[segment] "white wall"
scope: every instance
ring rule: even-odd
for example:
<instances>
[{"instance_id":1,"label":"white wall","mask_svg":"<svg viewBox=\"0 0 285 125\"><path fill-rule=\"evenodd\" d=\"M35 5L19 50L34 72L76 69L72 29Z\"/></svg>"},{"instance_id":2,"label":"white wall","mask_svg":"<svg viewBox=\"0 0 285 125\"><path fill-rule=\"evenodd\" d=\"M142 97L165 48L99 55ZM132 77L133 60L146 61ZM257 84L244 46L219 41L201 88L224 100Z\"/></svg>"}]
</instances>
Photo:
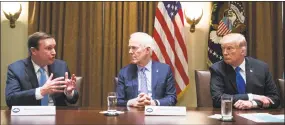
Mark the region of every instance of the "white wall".
<instances>
[{"instance_id":1,"label":"white wall","mask_svg":"<svg viewBox=\"0 0 285 125\"><path fill-rule=\"evenodd\" d=\"M22 4L22 10L21 14L19 18L16 22L16 27L12 29L9 22L6 18L4 14L1 9L1 106L6 106L5 95L6 77L7 69L8 65L17 60L27 57L28 53L27 47L28 27L28 2L17 2ZM4 7L6 2L1 2L1 8L2 10L3 6L4 4Z\"/></svg>"},{"instance_id":2,"label":"white wall","mask_svg":"<svg viewBox=\"0 0 285 125\"><path fill-rule=\"evenodd\" d=\"M203 16L199 23L196 25L195 32L193 33L189 32L190 28L189 24L187 24L186 20L184 21L185 27L185 33L187 46L188 54L188 59L189 75L190 83L188 88L185 92L184 94L178 102L177 105L181 105L191 107L196 107L197 105L196 91L195 80L194 70L198 69L203 70L207 70L208 68L206 63L207 61L207 53L208 39L210 23L211 15L211 2L181 2L182 6L183 9L187 9L195 11L195 8L197 8L201 7L203 10Z\"/></svg>"}]
</instances>

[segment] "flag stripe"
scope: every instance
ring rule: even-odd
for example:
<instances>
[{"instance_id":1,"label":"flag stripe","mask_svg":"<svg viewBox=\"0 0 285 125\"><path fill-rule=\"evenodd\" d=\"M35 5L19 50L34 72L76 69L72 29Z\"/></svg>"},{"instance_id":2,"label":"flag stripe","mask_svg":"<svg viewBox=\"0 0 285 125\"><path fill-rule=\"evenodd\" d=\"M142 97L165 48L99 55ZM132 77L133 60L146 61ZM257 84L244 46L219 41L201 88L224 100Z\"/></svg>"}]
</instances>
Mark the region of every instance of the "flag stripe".
<instances>
[{"instance_id":1,"label":"flag stripe","mask_svg":"<svg viewBox=\"0 0 285 125\"><path fill-rule=\"evenodd\" d=\"M174 48L175 44L174 43L174 38L172 36L170 31L168 27L167 26L166 28L167 24L165 20L164 21L165 17L164 19L165 15L164 17L160 12L159 9L157 9L156 14L158 21L162 26L162 28L164 32L166 35L168 41L173 52L175 57L173 58L176 59L178 58L178 56ZM187 81L188 77L184 71L183 73L183 67L180 61L181 60L175 60L175 63L174 63L177 68L177 69L181 74L182 78L185 84L186 83L189 81ZM164 25L165 27L163 27Z\"/></svg>"},{"instance_id":2,"label":"flag stripe","mask_svg":"<svg viewBox=\"0 0 285 125\"><path fill-rule=\"evenodd\" d=\"M187 61L188 56L187 58L187 52L185 44L183 39L180 33L179 28L174 20L173 23L174 27L175 35L180 46L182 50L184 56L184 60L185 58L187 62L188 60Z\"/></svg>"},{"instance_id":3,"label":"flag stripe","mask_svg":"<svg viewBox=\"0 0 285 125\"><path fill-rule=\"evenodd\" d=\"M188 60L187 51L184 33L184 19L182 10L180 2L176 1L172 2L166 1L168 2L159 2L156 11L153 36L155 41L155 47L154 52L152 58L161 61L159 62L164 62L170 65L171 70L172 69L175 79L176 83L175 85L177 94L180 94L186 87L189 83L188 72Z\"/></svg>"},{"instance_id":4,"label":"flag stripe","mask_svg":"<svg viewBox=\"0 0 285 125\"><path fill-rule=\"evenodd\" d=\"M174 67L168 55L167 54L166 49L162 41L160 36L156 30L155 28L153 34L155 40L157 44L160 49L161 53L163 56L165 60L165 63L169 64L172 70L173 68L174 70ZM179 87L177 89L177 93L179 93L181 91ZM153 54L156 56L156 55L154 52Z\"/></svg>"}]
</instances>

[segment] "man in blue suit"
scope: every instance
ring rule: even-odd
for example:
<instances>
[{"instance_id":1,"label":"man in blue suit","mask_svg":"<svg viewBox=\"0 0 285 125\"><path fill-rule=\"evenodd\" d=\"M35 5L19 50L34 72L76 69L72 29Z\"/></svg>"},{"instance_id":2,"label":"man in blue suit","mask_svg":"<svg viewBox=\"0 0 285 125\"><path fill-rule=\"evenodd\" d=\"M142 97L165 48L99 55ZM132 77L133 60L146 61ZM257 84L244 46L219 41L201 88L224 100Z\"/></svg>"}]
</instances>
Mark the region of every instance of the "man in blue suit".
<instances>
[{"instance_id":1,"label":"man in blue suit","mask_svg":"<svg viewBox=\"0 0 285 125\"><path fill-rule=\"evenodd\" d=\"M28 43L29 53L29 57L25 59L17 61L9 65L8 68L5 96L6 94L6 102L9 107L17 105L45 105L66 106L66 101L72 104L76 103L78 99L78 93L76 90L76 78L73 73L71 80L70 78L69 71L66 63L63 61L55 59L56 54L55 49L56 43L54 38L47 34L42 32L37 32L29 36Z\"/></svg>"},{"instance_id":2,"label":"man in blue suit","mask_svg":"<svg viewBox=\"0 0 285 125\"><path fill-rule=\"evenodd\" d=\"M256 59L250 57L246 57L247 45L245 37L241 34L236 33L232 33L223 37L220 41L224 59L221 61L217 62L210 67L211 76L210 85L210 89L212 97L214 107L221 107L221 95L233 95L233 106L238 109L243 109L266 108L278 108L280 101L278 91L268 67L266 63Z\"/></svg>"},{"instance_id":3,"label":"man in blue suit","mask_svg":"<svg viewBox=\"0 0 285 125\"><path fill-rule=\"evenodd\" d=\"M145 33L140 32L136 32L130 36L129 45L129 53L131 57L131 63L120 70L118 77L118 84L116 90L118 94L118 106L143 107L146 105L161 106L174 106L177 101L176 90L174 85L175 81L171 69L169 65L154 61L151 58L152 53L153 49L153 45L154 41L153 41L152 37Z\"/></svg>"}]
</instances>

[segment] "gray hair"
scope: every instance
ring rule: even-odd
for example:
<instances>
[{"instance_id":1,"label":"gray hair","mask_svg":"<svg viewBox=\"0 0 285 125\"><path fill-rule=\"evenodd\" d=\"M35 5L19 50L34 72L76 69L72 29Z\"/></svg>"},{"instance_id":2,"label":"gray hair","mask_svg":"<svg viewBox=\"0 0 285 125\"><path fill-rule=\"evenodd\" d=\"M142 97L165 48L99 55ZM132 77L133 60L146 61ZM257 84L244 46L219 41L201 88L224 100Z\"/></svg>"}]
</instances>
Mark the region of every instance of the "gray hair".
<instances>
[{"instance_id":1,"label":"gray hair","mask_svg":"<svg viewBox=\"0 0 285 125\"><path fill-rule=\"evenodd\" d=\"M151 49L151 55L153 50L154 50L154 40L151 36L146 33L142 32L136 32L130 35L130 40L128 41L135 41L140 43L142 47L147 48L145 47L150 47Z\"/></svg>"}]
</instances>

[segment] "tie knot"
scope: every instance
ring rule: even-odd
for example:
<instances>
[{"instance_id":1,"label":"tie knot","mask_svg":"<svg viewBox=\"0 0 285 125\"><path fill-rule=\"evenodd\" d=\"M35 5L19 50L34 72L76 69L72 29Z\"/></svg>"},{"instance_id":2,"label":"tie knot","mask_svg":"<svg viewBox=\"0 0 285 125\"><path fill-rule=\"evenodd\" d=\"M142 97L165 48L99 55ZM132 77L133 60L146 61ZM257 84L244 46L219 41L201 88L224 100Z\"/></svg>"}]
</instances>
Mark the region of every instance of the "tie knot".
<instances>
[{"instance_id":1,"label":"tie knot","mask_svg":"<svg viewBox=\"0 0 285 125\"><path fill-rule=\"evenodd\" d=\"M240 67L236 67L235 71L238 72L242 69Z\"/></svg>"},{"instance_id":2,"label":"tie knot","mask_svg":"<svg viewBox=\"0 0 285 125\"><path fill-rule=\"evenodd\" d=\"M40 73L44 73L45 71L45 69L43 68L39 68L39 70L38 70Z\"/></svg>"}]
</instances>

